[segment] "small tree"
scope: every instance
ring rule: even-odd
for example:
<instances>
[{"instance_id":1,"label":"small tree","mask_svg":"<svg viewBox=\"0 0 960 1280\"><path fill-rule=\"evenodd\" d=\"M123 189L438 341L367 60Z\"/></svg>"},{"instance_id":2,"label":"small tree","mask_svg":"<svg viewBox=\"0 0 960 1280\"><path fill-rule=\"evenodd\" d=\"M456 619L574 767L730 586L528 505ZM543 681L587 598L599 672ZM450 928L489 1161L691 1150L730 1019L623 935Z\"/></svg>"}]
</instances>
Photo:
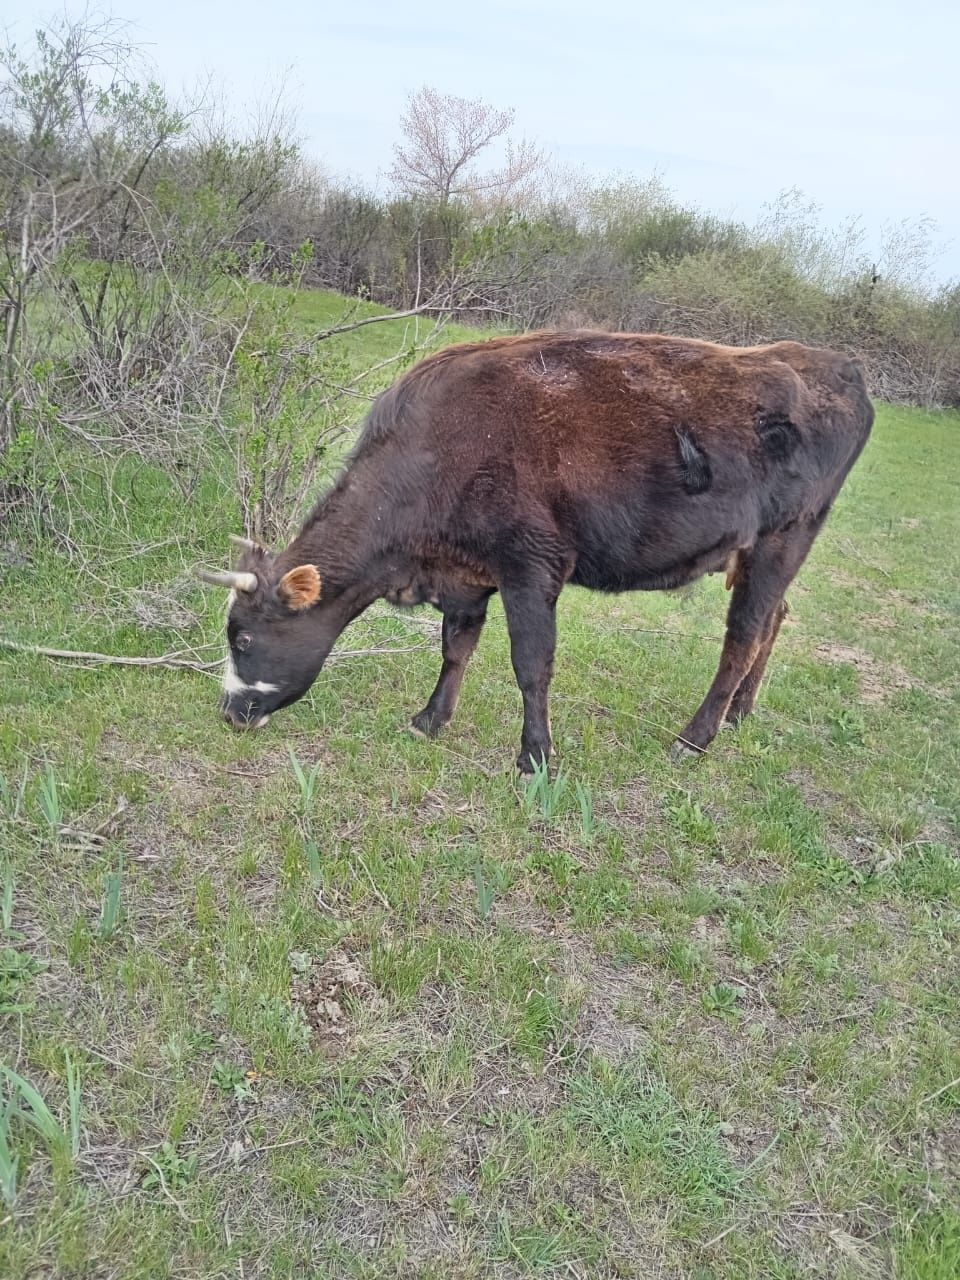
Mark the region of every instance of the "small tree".
<instances>
[{"instance_id":1,"label":"small tree","mask_svg":"<svg viewBox=\"0 0 960 1280\"><path fill-rule=\"evenodd\" d=\"M263 260L263 245L255 242L258 212L286 183L297 152L271 124L243 142L210 125L209 118L173 107L158 84L137 80L131 72L136 53L116 23L81 20L38 31L31 49L0 48L0 509L37 497L37 462L57 452L39 446L67 438L97 452L131 452L168 464L172 475L192 479L209 417L230 389L230 355L236 343L237 302L224 283Z\"/></svg>"},{"instance_id":2,"label":"small tree","mask_svg":"<svg viewBox=\"0 0 960 1280\"><path fill-rule=\"evenodd\" d=\"M0 456L12 444L29 306L37 282L74 239L87 233L92 222L124 187L136 185L138 171L163 139L178 130L176 117L154 111L145 96L132 103L124 86L128 49L117 39L113 23L97 25L67 24L54 32L38 31L33 57L23 57L13 45L0 51L0 100L3 143L0 153L0 317L4 334L0 368ZM135 116L139 135L134 141L125 136L124 121ZM106 88L98 84L106 72ZM149 116L151 128L141 128Z\"/></svg>"},{"instance_id":3,"label":"small tree","mask_svg":"<svg viewBox=\"0 0 960 1280\"><path fill-rule=\"evenodd\" d=\"M444 209L455 197L483 205L509 202L529 182L543 161L539 151L524 139L517 142L506 136L515 119L513 109L499 110L478 99L469 99L442 93L427 85L409 97L400 125L403 141L395 145L390 177L401 191ZM504 139L505 159L501 166L483 170L476 164L481 154L499 139Z\"/></svg>"}]
</instances>

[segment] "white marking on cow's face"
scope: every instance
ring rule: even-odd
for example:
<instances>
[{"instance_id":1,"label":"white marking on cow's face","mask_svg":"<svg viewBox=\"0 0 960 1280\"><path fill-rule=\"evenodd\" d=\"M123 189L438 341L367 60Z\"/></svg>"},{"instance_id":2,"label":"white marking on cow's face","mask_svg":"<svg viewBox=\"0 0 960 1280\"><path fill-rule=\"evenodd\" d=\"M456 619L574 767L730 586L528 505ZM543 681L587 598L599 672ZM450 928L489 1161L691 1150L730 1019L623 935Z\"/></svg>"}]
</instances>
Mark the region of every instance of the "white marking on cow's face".
<instances>
[{"instance_id":1,"label":"white marking on cow's face","mask_svg":"<svg viewBox=\"0 0 960 1280\"><path fill-rule=\"evenodd\" d=\"M238 686L243 685L236 672L231 651L228 645L225 657L223 678L222 685L223 691L228 695L238 690Z\"/></svg>"},{"instance_id":2,"label":"white marking on cow's face","mask_svg":"<svg viewBox=\"0 0 960 1280\"><path fill-rule=\"evenodd\" d=\"M275 684L260 680L250 684L246 683L238 676L233 659L232 652L228 649L224 665L223 690L228 696L253 692L265 694L279 691L280 686Z\"/></svg>"},{"instance_id":3,"label":"white marking on cow's face","mask_svg":"<svg viewBox=\"0 0 960 1280\"><path fill-rule=\"evenodd\" d=\"M270 719L270 714L268 713L260 717L254 726L255 729L259 729L265 727L268 723Z\"/></svg>"},{"instance_id":4,"label":"white marking on cow's face","mask_svg":"<svg viewBox=\"0 0 960 1280\"><path fill-rule=\"evenodd\" d=\"M225 694L229 696L237 694L252 693L258 693L265 694L279 691L280 686L272 683L261 680L249 684L240 679L236 669L231 650L228 645L225 661L222 687ZM228 621L233 606L237 599L236 589L231 589L228 594L227 615ZM268 717L263 717L256 727L265 723Z\"/></svg>"}]
</instances>

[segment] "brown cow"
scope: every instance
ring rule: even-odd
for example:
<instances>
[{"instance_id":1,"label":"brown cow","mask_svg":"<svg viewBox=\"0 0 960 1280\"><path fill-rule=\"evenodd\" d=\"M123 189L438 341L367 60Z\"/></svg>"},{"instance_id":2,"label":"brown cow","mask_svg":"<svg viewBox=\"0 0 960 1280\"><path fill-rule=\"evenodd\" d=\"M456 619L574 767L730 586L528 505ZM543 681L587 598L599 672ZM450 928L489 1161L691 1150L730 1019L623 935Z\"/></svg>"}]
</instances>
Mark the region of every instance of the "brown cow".
<instances>
[{"instance_id":1,"label":"brown cow","mask_svg":"<svg viewBox=\"0 0 960 1280\"><path fill-rule=\"evenodd\" d=\"M224 714L236 726L257 726L308 691L342 629L380 596L399 604L433 603L442 611L442 668L436 688L412 727L434 735L454 713L467 661L477 644L491 593L502 596L524 712L519 765L524 772L551 752L548 693L554 662L556 598L567 583L609 592L676 588L709 572L726 571L733 591L719 669L705 700L677 739L677 749L701 753L726 719L737 720L751 711L785 608L784 593L802 564L846 476L868 438L874 416L859 365L843 355L790 342L740 349L663 336L581 332L533 334L453 347L424 360L378 398L342 475L286 549L275 555L249 544L238 572L204 576L235 589L229 615Z\"/></svg>"}]
</instances>

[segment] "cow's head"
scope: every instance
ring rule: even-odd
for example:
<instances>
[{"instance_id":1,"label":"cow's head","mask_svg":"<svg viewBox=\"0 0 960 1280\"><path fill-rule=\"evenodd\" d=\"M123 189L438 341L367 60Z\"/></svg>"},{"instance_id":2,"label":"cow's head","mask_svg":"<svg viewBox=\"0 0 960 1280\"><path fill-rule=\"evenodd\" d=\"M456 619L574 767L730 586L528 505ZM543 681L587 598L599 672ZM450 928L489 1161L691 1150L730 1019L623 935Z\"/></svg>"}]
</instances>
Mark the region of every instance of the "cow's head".
<instances>
[{"instance_id":1,"label":"cow's head","mask_svg":"<svg viewBox=\"0 0 960 1280\"><path fill-rule=\"evenodd\" d=\"M227 619L227 651L224 671L222 709L225 717L236 728L254 728L264 726L273 712L301 698L313 683L342 627L336 608L325 608L321 603L323 588L317 567L303 563L285 571L271 554L248 540L232 539L245 547L240 569L224 573L199 572L202 581L230 589Z\"/></svg>"}]
</instances>

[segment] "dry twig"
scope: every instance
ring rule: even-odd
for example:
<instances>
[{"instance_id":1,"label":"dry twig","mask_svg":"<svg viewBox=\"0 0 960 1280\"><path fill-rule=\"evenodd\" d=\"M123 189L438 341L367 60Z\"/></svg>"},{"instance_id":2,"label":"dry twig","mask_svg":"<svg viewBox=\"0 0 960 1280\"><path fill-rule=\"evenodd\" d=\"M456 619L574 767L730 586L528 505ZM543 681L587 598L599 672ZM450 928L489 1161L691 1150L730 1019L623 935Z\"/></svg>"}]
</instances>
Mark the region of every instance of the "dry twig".
<instances>
[{"instance_id":1,"label":"dry twig","mask_svg":"<svg viewBox=\"0 0 960 1280\"><path fill-rule=\"evenodd\" d=\"M222 660L200 662L180 657L182 651L156 656L134 656L106 654L92 651L75 651L23 643L0 637L0 647L18 652L61 660L94 664L145 667L162 667L176 669L194 670L206 675L214 675L222 666ZM386 646L333 652L327 660L329 664L349 659L410 653L430 647L423 643L406 646Z\"/></svg>"},{"instance_id":2,"label":"dry twig","mask_svg":"<svg viewBox=\"0 0 960 1280\"><path fill-rule=\"evenodd\" d=\"M207 662L198 662L180 657L179 651L159 656L139 656L113 655L90 651L74 651L23 643L0 636L0 647L18 652L61 660L91 663L99 665L113 665L147 667L161 667L194 670L206 674L211 674L222 665L222 660Z\"/></svg>"}]
</instances>

